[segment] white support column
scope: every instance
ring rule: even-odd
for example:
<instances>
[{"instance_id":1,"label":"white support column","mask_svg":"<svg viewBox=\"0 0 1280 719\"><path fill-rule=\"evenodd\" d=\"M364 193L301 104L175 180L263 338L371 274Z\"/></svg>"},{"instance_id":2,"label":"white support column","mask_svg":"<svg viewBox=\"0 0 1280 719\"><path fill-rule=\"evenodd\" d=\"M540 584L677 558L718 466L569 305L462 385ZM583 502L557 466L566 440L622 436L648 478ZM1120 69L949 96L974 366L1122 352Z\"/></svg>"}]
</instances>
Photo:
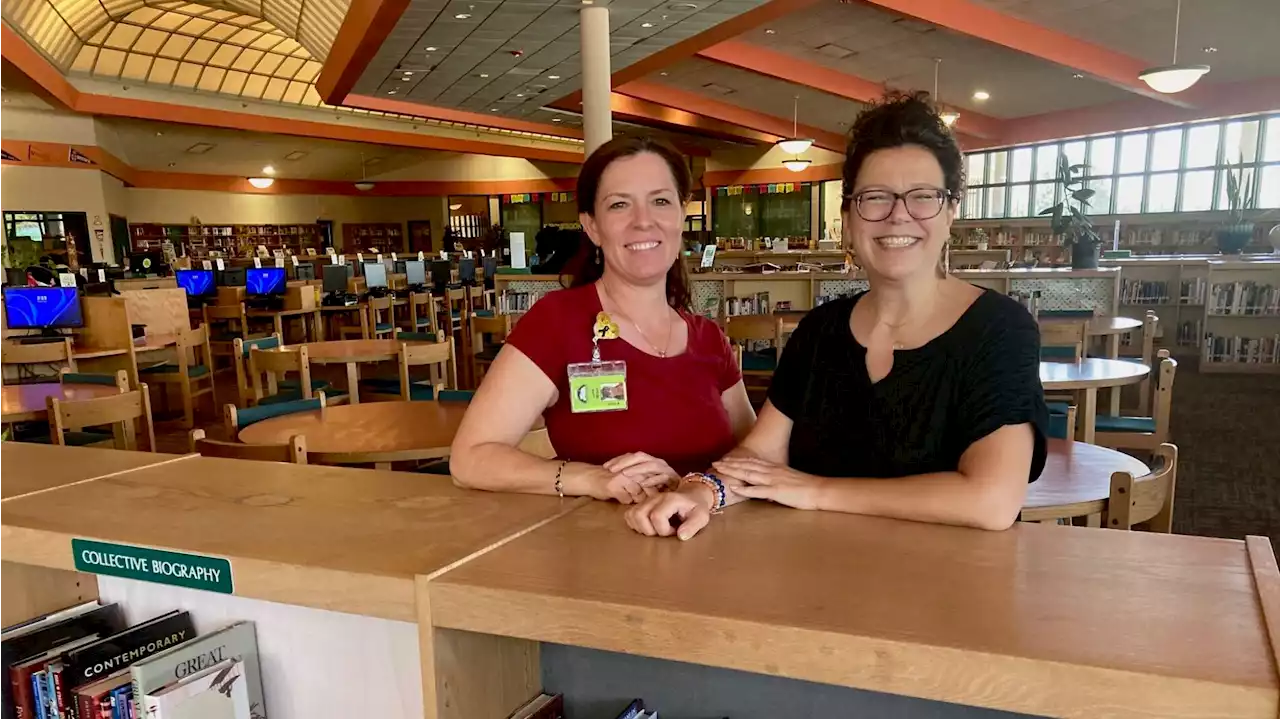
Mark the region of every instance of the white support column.
<instances>
[{"instance_id":1,"label":"white support column","mask_svg":"<svg viewBox=\"0 0 1280 719\"><path fill-rule=\"evenodd\" d=\"M612 138L611 101L611 68L609 12L605 6L583 6L580 12L580 21L582 80L582 113L586 155Z\"/></svg>"}]
</instances>

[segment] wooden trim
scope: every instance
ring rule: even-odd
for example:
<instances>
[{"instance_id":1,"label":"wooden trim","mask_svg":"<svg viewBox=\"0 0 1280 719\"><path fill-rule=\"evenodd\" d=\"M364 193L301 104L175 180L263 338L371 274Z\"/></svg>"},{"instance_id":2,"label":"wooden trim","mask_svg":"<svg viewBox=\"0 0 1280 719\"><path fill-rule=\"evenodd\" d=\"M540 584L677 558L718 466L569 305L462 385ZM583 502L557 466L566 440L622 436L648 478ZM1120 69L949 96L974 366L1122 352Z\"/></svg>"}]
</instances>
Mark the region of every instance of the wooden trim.
<instances>
[{"instance_id":1,"label":"wooden trim","mask_svg":"<svg viewBox=\"0 0 1280 719\"><path fill-rule=\"evenodd\" d=\"M783 138L778 135L754 130L747 127L698 114L667 105L649 101L614 92L611 96L611 110L616 118L633 121L641 124L668 128L736 141L746 140L752 142L771 144Z\"/></svg>"},{"instance_id":2,"label":"wooden trim","mask_svg":"<svg viewBox=\"0 0 1280 719\"><path fill-rule=\"evenodd\" d=\"M410 0L362 0L351 4L335 38L316 82L316 90L326 102L332 105L342 105L350 92L410 4Z\"/></svg>"},{"instance_id":3,"label":"wooden trim","mask_svg":"<svg viewBox=\"0 0 1280 719\"><path fill-rule=\"evenodd\" d=\"M0 565L2 596L0 600L0 623L7 627L52 612L98 598L99 594L97 580L94 575L3 561Z\"/></svg>"},{"instance_id":4,"label":"wooden trim","mask_svg":"<svg viewBox=\"0 0 1280 719\"><path fill-rule=\"evenodd\" d=\"M1280 570L1269 538L1262 536L1247 536L1245 540L1247 551L1262 614L1268 636L1274 663L1277 668L1277 677L1280 682Z\"/></svg>"},{"instance_id":5,"label":"wooden trim","mask_svg":"<svg viewBox=\"0 0 1280 719\"><path fill-rule=\"evenodd\" d=\"M703 185L709 188L724 186L786 183L819 182L829 180L838 180L842 178L842 164L813 165L801 172L793 172L783 167L762 169L742 170L726 170L706 172L703 176Z\"/></svg>"},{"instance_id":6,"label":"wooden trim","mask_svg":"<svg viewBox=\"0 0 1280 719\"><path fill-rule=\"evenodd\" d=\"M81 93L70 84L59 70L38 53L29 43L6 23L0 29L0 42L5 70L15 70L31 81L31 91L43 100L60 109L74 110Z\"/></svg>"},{"instance_id":7,"label":"wooden trim","mask_svg":"<svg viewBox=\"0 0 1280 719\"><path fill-rule=\"evenodd\" d=\"M519 131L545 134L574 139L583 139L583 133L580 129L503 117L423 104L404 100L387 99L362 95L348 95L342 104L345 106L445 121L477 125Z\"/></svg>"}]
</instances>

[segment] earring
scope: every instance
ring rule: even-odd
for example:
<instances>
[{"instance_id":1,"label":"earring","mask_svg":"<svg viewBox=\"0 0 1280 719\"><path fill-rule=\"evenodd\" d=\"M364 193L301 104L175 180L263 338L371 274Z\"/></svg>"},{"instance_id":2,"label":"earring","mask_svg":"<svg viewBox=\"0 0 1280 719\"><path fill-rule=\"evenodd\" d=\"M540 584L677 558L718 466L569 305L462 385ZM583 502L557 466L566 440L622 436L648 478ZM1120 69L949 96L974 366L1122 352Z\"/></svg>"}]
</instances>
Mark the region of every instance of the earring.
<instances>
[{"instance_id":1,"label":"earring","mask_svg":"<svg viewBox=\"0 0 1280 719\"><path fill-rule=\"evenodd\" d=\"M600 247L596 246L594 254L594 263L597 265L601 265L603 262L603 253Z\"/></svg>"}]
</instances>

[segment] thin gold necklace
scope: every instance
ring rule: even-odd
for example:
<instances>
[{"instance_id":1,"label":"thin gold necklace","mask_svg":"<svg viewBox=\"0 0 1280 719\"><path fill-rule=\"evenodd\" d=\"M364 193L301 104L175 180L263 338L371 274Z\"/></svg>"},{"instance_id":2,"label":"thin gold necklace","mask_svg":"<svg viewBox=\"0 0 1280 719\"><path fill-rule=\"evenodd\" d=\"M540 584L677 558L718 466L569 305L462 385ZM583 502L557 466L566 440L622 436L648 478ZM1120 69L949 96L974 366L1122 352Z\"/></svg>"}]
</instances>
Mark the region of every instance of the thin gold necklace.
<instances>
[{"instance_id":1,"label":"thin gold necklace","mask_svg":"<svg viewBox=\"0 0 1280 719\"><path fill-rule=\"evenodd\" d=\"M635 328L637 332L641 337L660 358L667 358L669 347L673 332L669 312L666 316L668 332L663 348L660 348L649 339L637 322L622 312L619 308L617 313ZM614 299L607 286L602 279L599 284L603 290L605 295L615 307L620 308L620 305Z\"/></svg>"}]
</instances>

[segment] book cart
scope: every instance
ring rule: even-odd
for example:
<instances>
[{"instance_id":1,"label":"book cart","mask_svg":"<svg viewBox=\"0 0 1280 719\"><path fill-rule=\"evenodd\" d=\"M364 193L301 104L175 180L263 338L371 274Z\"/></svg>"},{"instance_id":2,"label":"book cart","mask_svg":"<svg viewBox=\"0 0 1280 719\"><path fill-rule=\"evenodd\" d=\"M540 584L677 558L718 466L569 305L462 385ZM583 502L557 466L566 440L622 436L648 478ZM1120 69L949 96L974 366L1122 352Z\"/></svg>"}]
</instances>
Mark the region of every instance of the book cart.
<instances>
[{"instance_id":1,"label":"book cart","mask_svg":"<svg viewBox=\"0 0 1280 719\"><path fill-rule=\"evenodd\" d=\"M730 509L691 542L640 537L623 525L620 506L591 500L470 492L407 473L155 455L58 447L6 448L4 452L3 591L6 623L98 595L142 616L182 607L201 625L248 618L256 623L267 712L276 719L371 716L441 719L504 719L540 691L564 692L568 717L612 717L635 696L673 716L885 716L975 717L1023 715L1274 719L1280 711L1275 645L1280 634L1280 577L1267 539L1230 540L1029 524L994 532L783 508L758 502ZM72 541L84 539L226 563L231 587L196 589L79 571Z\"/></svg>"}]
</instances>

